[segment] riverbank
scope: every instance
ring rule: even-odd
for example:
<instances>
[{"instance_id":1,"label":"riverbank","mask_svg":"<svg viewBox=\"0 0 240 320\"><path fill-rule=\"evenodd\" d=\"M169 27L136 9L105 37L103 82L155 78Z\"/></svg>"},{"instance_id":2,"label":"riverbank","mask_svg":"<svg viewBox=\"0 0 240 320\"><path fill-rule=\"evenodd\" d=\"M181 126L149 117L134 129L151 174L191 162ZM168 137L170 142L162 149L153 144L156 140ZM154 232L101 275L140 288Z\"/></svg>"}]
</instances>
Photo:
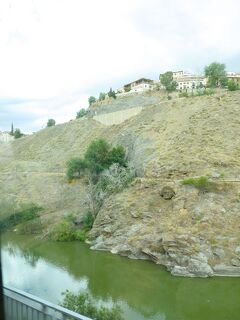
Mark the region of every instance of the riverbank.
<instances>
[{"instance_id":1,"label":"riverbank","mask_svg":"<svg viewBox=\"0 0 240 320\"><path fill-rule=\"evenodd\" d=\"M173 277L161 267L147 261L141 261L128 259L105 252L91 251L86 244L77 242L61 243L38 240L31 236L21 236L7 232L2 238L2 258L4 283L58 304L62 299L61 293L67 289L74 292L88 292L98 301L103 302L107 305L111 305L112 301L120 304L126 320L159 320L166 319L173 320L177 319L188 320L223 320L227 319L238 320L240 311L240 278L209 278L205 279Z\"/></svg>"}]
</instances>

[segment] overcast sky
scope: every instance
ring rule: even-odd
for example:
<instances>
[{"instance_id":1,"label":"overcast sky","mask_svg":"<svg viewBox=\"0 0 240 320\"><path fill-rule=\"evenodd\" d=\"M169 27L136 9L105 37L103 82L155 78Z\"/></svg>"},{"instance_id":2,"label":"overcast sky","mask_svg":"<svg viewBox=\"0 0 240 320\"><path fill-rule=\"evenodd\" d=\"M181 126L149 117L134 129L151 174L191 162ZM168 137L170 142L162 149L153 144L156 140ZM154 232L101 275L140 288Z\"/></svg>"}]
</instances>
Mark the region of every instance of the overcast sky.
<instances>
[{"instance_id":1,"label":"overcast sky","mask_svg":"<svg viewBox=\"0 0 240 320\"><path fill-rule=\"evenodd\" d=\"M46 124L48 118L54 118L58 123L73 119L80 108L88 106L87 100L90 95L98 96L101 91L108 91L110 87L117 88L125 83L142 76L158 79L159 73L169 70L181 69L201 73L205 65L214 61L225 62L228 71L240 71L240 43L239 39L240 21L240 0L234 0L106 0L1 0L0 5L0 130L9 130L12 122L24 132L36 131Z\"/></svg>"}]
</instances>

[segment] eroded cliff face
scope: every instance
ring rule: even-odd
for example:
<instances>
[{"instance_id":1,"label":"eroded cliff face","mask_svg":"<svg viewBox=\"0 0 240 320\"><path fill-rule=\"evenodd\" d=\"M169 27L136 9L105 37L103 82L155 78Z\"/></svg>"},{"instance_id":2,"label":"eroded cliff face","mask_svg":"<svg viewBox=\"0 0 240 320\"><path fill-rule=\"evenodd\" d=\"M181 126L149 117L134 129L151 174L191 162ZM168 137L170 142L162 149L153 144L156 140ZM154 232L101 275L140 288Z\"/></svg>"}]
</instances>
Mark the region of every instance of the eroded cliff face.
<instances>
[{"instance_id":1,"label":"eroded cliff face","mask_svg":"<svg viewBox=\"0 0 240 320\"><path fill-rule=\"evenodd\" d=\"M99 213L89 237L92 249L106 250L132 258L149 259L158 264L164 265L173 275L196 276L205 277L215 275L240 275L240 245L239 241L240 211L238 188L220 181L216 182L218 188L215 192L205 193L189 186L182 186L178 180L174 182L165 180L137 178L127 190L108 199ZM170 185L176 194L172 199L165 199L161 195L162 186Z\"/></svg>"},{"instance_id":2,"label":"eroded cliff face","mask_svg":"<svg viewBox=\"0 0 240 320\"><path fill-rule=\"evenodd\" d=\"M227 93L221 92L220 96L185 98L144 107L141 113L119 125L105 126L91 119L83 119L43 130L33 135L14 142L0 149L0 161L1 197L10 199L14 196L18 202L24 199L44 206L46 210L43 218L53 222L66 213L75 213L81 216L86 209L84 184L81 180L69 185L65 178L65 165L67 160L74 156L82 156L92 139L102 137L114 144L121 144L125 146L129 162L136 170L137 176L130 186L121 193L113 194L106 200L97 217L90 233L88 241L93 249L106 250L132 258L149 259L159 264L165 265L174 275L199 276L203 277L215 275L240 275L240 105L240 92ZM185 186L180 182L189 177L208 176L215 184L215 189L205 193L192 186ZM163 192L163 187L171 187L170 195Z\"/></svg>"}]
</instances>

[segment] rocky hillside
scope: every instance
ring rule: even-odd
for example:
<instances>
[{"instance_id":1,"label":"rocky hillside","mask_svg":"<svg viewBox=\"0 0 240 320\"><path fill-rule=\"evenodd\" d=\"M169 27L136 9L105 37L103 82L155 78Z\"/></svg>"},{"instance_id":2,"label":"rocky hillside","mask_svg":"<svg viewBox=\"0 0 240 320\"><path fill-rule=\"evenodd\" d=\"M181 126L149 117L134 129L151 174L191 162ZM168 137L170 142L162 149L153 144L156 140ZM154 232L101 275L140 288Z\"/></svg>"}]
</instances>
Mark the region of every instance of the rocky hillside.
<instances>
[{"instance_id":1,"label":"rocky hillside","mask_svg":"<svg viewBox=\"0 0 240 320\"><path fill-rule=\"evenodd\" d=\"M93 249L106 250L133 258L148 259L165 266L173 275L200 276L224 275L240 276L240 110L240 92L226 93L222 92L217 96L205 97L183 98L164 103L145 106L141 113L119 125L105 126L91 119L82 119L42 130L32 135L7 144L0 144L0 200L18 203L30 201L45 207L43 219L51 224L64 214L71 213L82 215L86 208L84 183L80 180L72 184L67 183L65 176L66 161L73 156L82 156L91 140L97 137L103 137L113 144L121 144L125 146L129 162L136 168L137 177L130 186L122 192L111 196L106 200L96 219L88 240ZM184 185L180 182L186 178L208 176L215 188L205 191L190 185Z\"/></svg>"}]
</instances>

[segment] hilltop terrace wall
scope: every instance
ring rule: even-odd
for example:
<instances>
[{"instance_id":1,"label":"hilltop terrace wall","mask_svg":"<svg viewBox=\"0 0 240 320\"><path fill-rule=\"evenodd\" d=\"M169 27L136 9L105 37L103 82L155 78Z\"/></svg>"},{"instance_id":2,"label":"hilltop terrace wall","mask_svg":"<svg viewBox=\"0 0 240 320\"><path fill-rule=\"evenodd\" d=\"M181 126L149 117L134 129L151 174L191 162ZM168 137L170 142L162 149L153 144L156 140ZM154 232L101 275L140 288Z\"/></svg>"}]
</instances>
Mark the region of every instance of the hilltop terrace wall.
<instances>
[{"instance_id":1,"label":"hilltop terrace wall","mask_svg":"<svg viewBox=\"0 0 240 320\"><path fill-rule=\"evenodd\" d=\"M98 102L92 105L89 110L89 116L95 120L105 125L115 125L119 124L132 117L138 114L145 108L151 105L157 104L161 102L167 101L167 93L159 91L157 92L146 93L138 94L133 94L123 97L117 97L117 99L109 98L103 101ZM176 98L178 93L171 93L172 98Z\"/></svg>"},{"instance_id":2,"label":"hilltop terrace wall","mask_svg":"<svg viewBox=\"0 0 240 320\"><path fill-rule=\"evenodd\" d=\"M114 112L134 108L143 107L157 103L161 100L165 98L159 94L153 95L152 93L151 95L145 94L134 94L134 95L122 97L118 97L116 100L111 98L100 102L95 103L95 104L90 107L89 112L90 116L95 116Z\"/></svg>"},{"instance_id":3,"label":"hilltop terrace wall","mask_svg":"<svg viewBox=\"0 0 240 320\"><path fill-rule=\"evenodd\" d=\"M132 117L137 115L138 114L142 111L143 107L140 106L140 107L131 108L123 110L112 112L107 113L94 116L93 119L105 125L115 125L119 124Z\"/></svg>"}]
</instances>

